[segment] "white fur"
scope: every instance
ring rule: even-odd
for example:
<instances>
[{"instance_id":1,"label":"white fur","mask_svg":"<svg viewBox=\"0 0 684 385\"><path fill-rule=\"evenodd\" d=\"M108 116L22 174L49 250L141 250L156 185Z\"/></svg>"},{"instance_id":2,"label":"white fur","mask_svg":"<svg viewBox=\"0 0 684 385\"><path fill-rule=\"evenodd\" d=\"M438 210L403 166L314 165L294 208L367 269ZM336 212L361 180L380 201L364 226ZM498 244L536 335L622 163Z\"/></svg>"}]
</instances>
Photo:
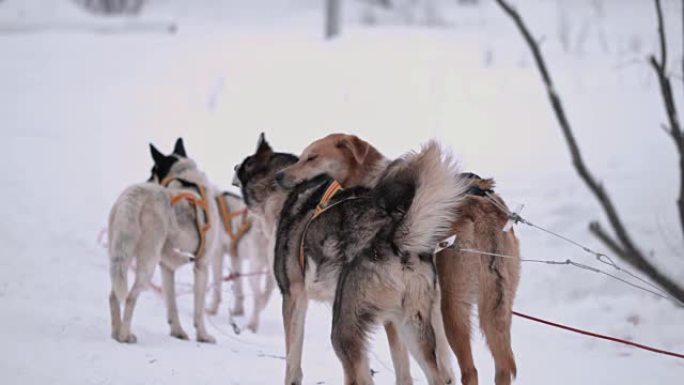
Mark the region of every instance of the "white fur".
<instances>
[{"instance_id":1,"label":"white fur","mask_svg":"<svg viewBox=\"0 0 684 385\"><path fill-rule=\"evenodd\" d=\"M453 233L451 226L454 221L458 207L463 201L468 186L468 182L459 177L459 169L452 155L448 152L442 151L438 143L430 140L418 153L411 153L404 158L408 167L413 166L417 167L418 182L413 200L404 220L404 230L399 232L397 242L405 250L412 253L419 253L432 252L439 241Z\"/></svg>"},{"instance_id":2,"label":"white fur","mask_svg":"<svg viewBox=\"0 0 684 385\"><path fill-rule=\"evenodd\" d=\"M121 342L137 342L130 330L131 319L138 295L148 284L157 265L161 264L163 289L167 307L167 316L172 336L183 339L188 339L180 324L176 302L174 278L174 269L183 264L189 262L184 253L194 253L198 246L196 222L197 208L182 200L171 208L169 196L185 190L176 182L172 182L168 188L149 183L134 185L124 191L111 210L109 232L110 275L112 280L112 291L110 295L110 306L112 321L112 337ZM214 343L215 339L207 332L204 320L204 305L208 279L208 264L216 257L219 250L219 218L213 190L205 175L198 170L194 161L184 158L173 165L170 175L205 186L208 200L209 216L212 226L206 234L204 252L194 258L194 322L198 341ZM135 282L129 292L126 278L127 270L135 257ZM120 306L125 299L123 319Z\"/></svg>"},{"instance_id":3,"label":"white fur","mask_svg":"<svg viewBox=\"0 0 684 385\"><path fill-rule=\"evenodd\" d=\"M113 291L119 301L124 301L128 293L127 275L129 266L133 257L145 251L143 242L146 238L150 240L152 248L160 250L168 235L177 225L166 190L155 184L147 183L130 186L122 193L113 207L110 214L108 231L110 264L110 275Z\"/></svg>"}]
</instances>

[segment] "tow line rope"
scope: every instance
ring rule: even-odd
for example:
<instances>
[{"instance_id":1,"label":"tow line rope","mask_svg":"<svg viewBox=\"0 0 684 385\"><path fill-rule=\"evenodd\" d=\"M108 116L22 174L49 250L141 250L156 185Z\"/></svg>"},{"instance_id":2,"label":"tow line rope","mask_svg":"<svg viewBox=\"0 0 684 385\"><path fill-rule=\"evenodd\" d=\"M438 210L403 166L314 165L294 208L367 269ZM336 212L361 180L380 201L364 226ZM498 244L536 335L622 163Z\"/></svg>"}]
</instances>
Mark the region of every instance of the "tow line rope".
<instances>
[{"instance_id":1,"label":"tow line rope","mask_svg":"<svg viewBox=\"0 0 684 385\"><path fill-rule=\"evenodd\" d=\"M513 314L519 317L558 328L576 333L596 338L615 342L627 345L644 350L650 351L656 353L674 357L684 359L684 354L681 354L660 349L637 343L614 337L604 335L557 323L535 317L520 312L512 311Z\"/></svg>"},{"instance_id":2,"label":"tow line rope","mask_svg":"<svg viewBox=\"0 0 684 385\"><path fill-rule=\"evenodd\" d=\"M555 265L565 265L605 275L635 288L668 300L679 306L684 306L682 302L670 295L659 287L616 264L611 258L567 237L537 225L521 217L519 213L511 211L487 193L488 200L496 207L502 211L508 216L509 220L504 229L510 228L514 224L521 223L537 229L573 245L594 256L596 260L649 286L650 288L644 287L602 270L601 269L567 259L563 261L552 260L522 259L518 257L468 248L458 248L463 252L490 256L507 259L515 259L524 262L541 263ZM513 310L512 314L525 319L579 334L623 344L648 351L677 358L684 359L684 354L664 350L638 343L569 326L521 313Z\"/></svg>"}]
</instances>

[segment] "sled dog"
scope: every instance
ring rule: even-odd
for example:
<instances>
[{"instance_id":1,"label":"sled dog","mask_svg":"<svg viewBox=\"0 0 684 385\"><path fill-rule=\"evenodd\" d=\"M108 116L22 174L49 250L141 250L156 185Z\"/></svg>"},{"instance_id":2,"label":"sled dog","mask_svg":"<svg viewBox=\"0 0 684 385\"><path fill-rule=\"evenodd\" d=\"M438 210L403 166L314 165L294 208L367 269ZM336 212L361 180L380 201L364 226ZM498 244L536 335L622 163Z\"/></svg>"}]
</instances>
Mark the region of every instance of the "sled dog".
<instances>
[{"instance_id":1,"label":"sled dog","mask_svg":"<svg viewBox=\"0 0 684 385\"><path fill-rule=\"evenodd\" d=\"M244 314L244 297L243 278L247 279L254 295L251 315L246 327L253 332L258 331L260 313L266 306L275 287L275 280L268 259L268 240L260 224L254 222L258 220L249 212L242 198L234 193L224 192L217 195L215 199L219 208L221 224L221 251L218 258L213 261L212 271L213 275L212 294L212 299L208 308L209 314L216 314L221 298L223 277L223 256L227 254L230 259L231 277L233 282L234 300L233 306L230 311L233 316L239 316ZM244 272L242 267L245 260L249 260L249 271Z\"/></svg>"},{"instance_id":2,"label":"sled dog","mask_svg":"<svg viewBox=\"0 0 684 385\"><path fill-rule=\"evenodd\" d=\"M478 380L470 345L471 335L471 303L478 303L479 323L495 361L495 384L500 385L509 385L517 370L511 343L511 328L512 306L519 280L520 261L464 252L459 249L473 249L493 253L519 257L519 243L512 228L506 232L501 231L508 220L507 214L501 209L507 207L502 198L493 191L494 181L467 172L461 176L471 181L466 198L461 203L456 215L452 218L451 227L457 238L457 247L447 249L437 254L436 262L441 291L441 305L446 335L460 365L462 385L476 385ZM378 184L389 161L371 144L353 135L332 134L310 144L302 153L298 161L280 172L276 177L279 184L289 187L315 179L321 175L328 175L339 181L344 188L373 187ZM461 190L455 190L454 195L461 196Z\"/></svg>"},{"instance_id":3,"label":"sled dog","mask_svg":"<svg viewBox=\"0 0 684 385\"><path fill-rule=\"evenodd\" d=\"M368 335L374 325L391 325L388 337L403 340L420 365L430 384L445 384L451 381L445 373L451 369L441 368L436 356L436 339L432 317L438 292L433 253L438 242L452 233L451 224L465 195L467 184L460 179L454 162L442 153L435 142L428 143L420 152L408 154L388 164L373 188L356 188L339 191L336 181L324 175L306 181L286 191L275 185L276 173L298 160L291 155L274 152L261 134L256 153L245 159L237 169L237 179L249 208L260 215L275 233L274 270L278 286L283 296L283 319L286 347L286 365L285 384L302 384L301 359L307 304L310 299L333 303L332 345L343 366L346 384L373 384L366 349Z\"/></svg>"},{"instance_id":4,"label":"sled dog","mask_svg":"<svg viewBox=\"0 0 684 385\"><path fill-rule=\"evenodd\" d=\"M204 175L199 171L194 161L187 158L182 140L178 139L172 154L167 157L150 144L154 165L149 182L131 186L123 192L111 210L108 227L110 268L112 287L109 300L112 322L112 337L120 342L135 343L137 338L131 331L131 320L138 295L148 285L156 266L160 265L168 319L171 335L180 339L189 339L179 322L174 283L174 272L180 265L192 261L194 265L194 324L198 341L214 343L215 339L207 332L204 321L204 302L207 285L207 266L218 251L218 227L210 225L217 222L218 215L215 204L208 198L214 195ZM133 286L129 290L126 273L135 261L135 278ZM121 313L121 302L124 306L123 319Z\"/></svg>"}]
</instances>

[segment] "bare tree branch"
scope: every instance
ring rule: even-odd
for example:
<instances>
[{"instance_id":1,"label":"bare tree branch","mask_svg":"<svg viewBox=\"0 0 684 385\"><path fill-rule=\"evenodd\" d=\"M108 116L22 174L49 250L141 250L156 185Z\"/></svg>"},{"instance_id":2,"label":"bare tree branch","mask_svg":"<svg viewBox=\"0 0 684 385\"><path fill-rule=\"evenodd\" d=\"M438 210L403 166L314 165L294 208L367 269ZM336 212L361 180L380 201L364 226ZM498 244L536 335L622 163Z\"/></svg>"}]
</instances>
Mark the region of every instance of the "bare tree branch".
<instances>
[{"instance_id":1,"label":"bare tree branch","mask_svg":"<svg viewBox=\"0 0 684 385\"><path fill-rule=\"evenodd\" d=\"M612 201L602 185L590 172L585 164L560 99L555 89L544 59L539 47L517 10L504 0L495 0L505 13L511 18L522 35L533 55L535 62L546 88L547 93L571 154L574 167L579 175L599 202L605 213L617 238L616 240L606 234L596 223L591 226L592 233L625 261L632 266L638 269L680 301L684 301L684 290L662 274L646 259L644 255L632 240L630 235L624 226Z\"/></svg>"},{"instance_id":2,"label":"bare tree branch","mask_svg":"<svg viewBox=\"0 0 684 385\"><path fill-rule=\"evenodd\" d=\"M671 84L670 79L667 73L667 49L665 29L662 8L660 0L655 0L656 11L658 26L658 31L661 53L659 62L654 54L649 57L649 61L656 74L660 88L662 97L669 123L669 134L672 139L679 154L680 180L680 189L678 201L677 201L682 232L684 237L684 138L678 117Z\"/></svg>"},{"instance_id":3,"label":"bare tree branch","mask_svg":"<svg viewBox=\"0 0 684 385\"><path fill-rule=\"evenodd\" d=\"M604 231L598 222L595 221L590 223L589 228L590 232L594 234L600 240L615 254L620 256L622 258L626 253L620 246L617 241Z\"/></svg>"},{"instance_id":4,"label":"bare tree branch","mask_svg":"<svg viewBox=\"0 0 684 385\"><path fill-rule=\"evenodd\" d=\"M660 62L662 66L664 73L666 69L667 58L667 54L666 35L664 30L664 26L661 2L660 0L655 0L657 18L658 22L658 31L661 53L661 58Z\"/></svg>"},{"instance_id":5,"label":"bare tree branch","mask_svg":"<svg viewBox=\"0 0 684 385\"><path fill-rule=\"evenodd\" d=\"M598 222L592 222L589 228L592 233L608 247L611 251L630 264L639 270L660 286L671 295L676 298L681 300L684 295L684 290L676 283L666 276L645 259L634 259L632 255L623 251L619 246L615 240L610 237L603 229Z\"/></svg>"}]
</instances>

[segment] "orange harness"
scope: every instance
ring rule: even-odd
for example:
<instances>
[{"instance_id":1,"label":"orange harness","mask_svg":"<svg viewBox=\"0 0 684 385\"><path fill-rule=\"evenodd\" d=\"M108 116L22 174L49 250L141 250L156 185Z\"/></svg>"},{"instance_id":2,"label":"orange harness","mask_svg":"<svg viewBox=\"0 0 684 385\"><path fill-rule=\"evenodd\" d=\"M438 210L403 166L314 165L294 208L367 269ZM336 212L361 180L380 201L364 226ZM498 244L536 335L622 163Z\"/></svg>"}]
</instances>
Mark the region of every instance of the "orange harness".
<instances>
[{"instance_id":1,"label":"orange harness","mask_svg":"<svg viewBox=\"0 0 684 385\"><path fill-rule=\"evenodd\" d=\"M206 188L202 185L193 183L180 178L172 177L168 177L163 180L161 184L166 188L173 180L180 182L185 187L197 188L197 193L187 192L181 192L171 196L170 202L172 207L182 201L187 201L197 209L196 218L196 225L199 238L199 243L196 251L194 254L196 259L201 257L205 253L206 239L206 235L211 227L211 221L209 213L209 208L208 201L206 197ZM200 216L201 212L204 217L204 224Z\"/></svg>"},{"instance_id":2,"label":"orange harness","mask_svg":"<svg viewBox=\"0 0 684 385\"><path fill-rule=\"evenodd\" d=\"M220 196L216 197L217 204L219 208L219 212L226 232L231 240L230 250L229 251L231 256L237 256L237 251L238 245L243 236L250 230L252 223L248 216L248 212L247 208L239 209L241 210L230 211L228 204L224 198L225 193ZM241 215L241 222L236 232L233 230L232 219Z\"/></svg>"},{"instance_id":3,"label":"orange harness","mask_svg":"<svg viewBox=\"0 0 684 385\"><path fill-rule=\"evenodd\" d=\"M309 227L313 221L332 206L327 205L330 201L339 191L343 190L342 186L337 181L333 180L328 187L323 196L317 205L312 216L308 221L302 234L299 252L299 264L303 273L305 270L305 251L304 253L306 235Z\"/></svg>"}]
</instances>

